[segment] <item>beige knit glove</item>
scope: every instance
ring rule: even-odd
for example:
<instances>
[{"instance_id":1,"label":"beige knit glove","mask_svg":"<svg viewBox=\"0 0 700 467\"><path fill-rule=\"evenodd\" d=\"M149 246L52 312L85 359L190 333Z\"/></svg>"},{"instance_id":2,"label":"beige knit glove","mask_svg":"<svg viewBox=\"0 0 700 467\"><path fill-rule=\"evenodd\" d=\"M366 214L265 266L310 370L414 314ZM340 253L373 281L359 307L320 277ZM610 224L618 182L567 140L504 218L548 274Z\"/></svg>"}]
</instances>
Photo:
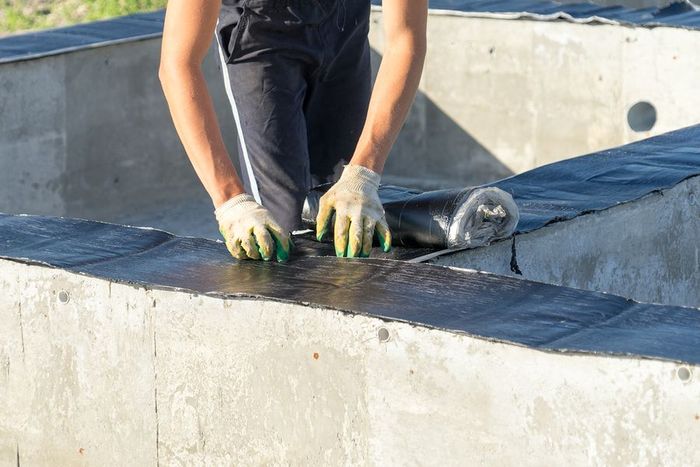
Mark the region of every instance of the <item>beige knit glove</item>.
<instances>
[{"instance_id":1,"label":"beige knit glove","mask_svg":"<svg viewBox=\"0 0 700 467\"><path fill-rule=\"evenodd\" d=\"M357 165L347 165L337 183L326 193L321 198L319 204L319 210L316 222L317 237L320 242L329 230L333 213L335 213L334 240L336 255L340 257L369 257L375 232L381 246L385 252L391 249L391 234L385 218L384 210L378 195L380 175L370 169Z\"/></svg>"},{"instance_id":2,"label":"beige knit glove","mask_svg":"<svg viewBox=\"0 0 700 467\"><path fill-rule=\"evenodd\" d=\"M253 197L247 194L242 194L232 198L220 206L215 212L221 234L224 238L227 248L233 257L240 260L249 259L270 261L274 256L280 262L288 261L290 250L290 237L276 222L269 211L255 201Z\"/></svg>"}]
</instances>

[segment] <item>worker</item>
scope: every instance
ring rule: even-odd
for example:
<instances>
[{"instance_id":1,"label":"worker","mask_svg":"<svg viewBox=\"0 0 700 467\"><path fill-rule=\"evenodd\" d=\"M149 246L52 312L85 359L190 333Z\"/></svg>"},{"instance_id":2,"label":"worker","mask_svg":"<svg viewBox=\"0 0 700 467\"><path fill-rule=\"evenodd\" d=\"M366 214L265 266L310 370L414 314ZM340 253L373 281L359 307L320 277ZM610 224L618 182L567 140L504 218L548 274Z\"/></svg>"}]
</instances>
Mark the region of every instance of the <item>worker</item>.
<instances>
[{"instance_id":1,"label":"worker","mask_svg":"<svg viewBox=\"0 0 700 467\"><path fill-rule=\"evenodd\" d=\"M404 122L416 92L422 70L426 48L427 0L384 0L382 7L386 49L372 89L368 36L371 0L169 0L165 20L159 76L178 135L196 172L212 200L220 230L229 251L236 259L288 260L290 249L290 231L301 228L301 213L308 190L320 183L335 182L320 200L316 235L320 241L328 234L334 217L333 234L336 255L346 257L368 257L375 235L385 252L391 248L391 235L378 194L380 178L390 150ZM210 46L213 32L217 40L225 84L238 132L241 177L237 173L227 152L201 66Z\"/></svg>"}]
</instances>

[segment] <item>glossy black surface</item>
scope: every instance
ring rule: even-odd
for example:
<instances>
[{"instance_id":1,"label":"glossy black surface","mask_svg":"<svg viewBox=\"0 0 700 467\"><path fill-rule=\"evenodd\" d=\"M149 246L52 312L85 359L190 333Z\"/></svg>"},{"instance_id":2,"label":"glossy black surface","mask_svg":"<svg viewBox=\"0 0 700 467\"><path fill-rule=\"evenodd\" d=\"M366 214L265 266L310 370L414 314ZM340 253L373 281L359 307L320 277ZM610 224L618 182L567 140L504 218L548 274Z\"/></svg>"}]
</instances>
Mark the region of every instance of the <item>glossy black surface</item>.
<instances>
[{"instance_id":1,"label":"glossy black surface","mask_svg":"<svg viewBox=\"0 0 700 467\"><path fill-rule=\"evenodd\" d=\"M475 188L458 188L423 192L408 188L389 185L382 185L379 189L379 196L385 211L386 219L392 233L392 245L414 248L446 249L450 247L448 232L458 210L467 200ZM320 198L331 185L327 184L315 188L308 194L302 215L303 223L310 228L315 230L315 224Z\"/></svg>"},{"instance_id":2,"label":"glossy black surface","mask_svg":"<svg viewBox=\"0 0 700 467\"><path fill-rule=\"evenodd\" d=\"M519 209L520 217L516 232L523 233L532 231L552 223L573 218L583 214L610 208L619 204L636 200L648 194L672 187L688 178L700 175L700 124L623 146L546 165L484 186L497 187L512 195ZM380 195L396 244L431 246L435 248L446 248L446 234L444 228L449 222L439 223L436 219L451 219L455 210L472 190L471 188L443 190L422 193L418 190L393 186L381 186ZM313 190L309 195L303 216L308 226L313 227L320 197L329 185L325 185Z\"/></svg>"},{"instance_id":3,"label":"glossy black surface","mask_svg":"<svg viewBox=\"0 0 700 467\"><path fill-rule=\"evenodd\" d=\"M430 0L429 4L431 9L476 13L521 13L520 17L549 20L562 19L570 19L581 22L597 22L598 18L623 24L652 27L659 25L681 27L689 29L694 29L700 27L700 12L688 2L679 1L663 8L651 7L634 9L616 5L608 6L603 6L592 3L582 2L562 4L554 1L539 0ZM372 0L373 5L381 5L381 0Z\"/></svg>"},{"instance_id":4,"label":"glossy black surface","mask_svg":"<svg viewBox=\"0 0 700 467\"><path fill-rule=\"evenodd\" d=\"M232 260L222 243L197 238L179 238L163 232L79 220L30 216L0 215L0 257L28 263L40 263L115 281L168 289L179 289L222 297L247 297L314 305L343 311L420 324L544 350L632 355L673 360L700 364L700 312L694 309L636 303L620 297L487 274L381 259L349 259L297 255L287 264Z\"/></svg>"},{"instance_id":5,"label":"glossy black surface","mask_svg":"<svg viewBox=\"0 0 700 467\"><path fill-rule=\"evenodd\" d=\"M151 229L137 228L78 219L35 216L14 216L0 213L0 227L7 235L0 234L3 242L2 249L8 255L21 258L27 255L40 262L46 256L46 262L59 267L73 267L112 259L127 255L141 254L150 250L169 247L173 243L188 244L189 238L179 238L167 232ZM315 241L312 234L295 235L292 257L335 256L335 251L332 243L320 243ZM384 259L410 260L435 251L427 248L408 248L396 247L386 254L379 248L373 248L371 257ZM225 248L222 243L210 241L215 248ZM128 243L122 240L128 236Z\"/></svg>"},{"instance_id":6,"label":"glossy black surface","mask_svg":"<svg viewBox=\"0 0 700 467\"><path fill-rule=\"evenodd\" d=\"M0 63L27 59L45 56L82 48L88 48L100 44L157 37L162 34L164 15L163 11L137 14L109 20L93 22L66 27L32 32L10 36L0 39Z\"/></svg>"},{"instance_id":7,"label":"glossy black surface","mask_svg":"<svg viewBox=\"0 0 700 467\"><path fill-rule=\"evenodd\" d=\"M520 212L520 220L516 232L528 232L554 222L573 218L586 213L606 209L625 202L633 201L653 192L669 188L688 178L700 175L700 124L623 146L547 165L491 184L511 194L515 200Z\"/></svg>"}]
</instances>

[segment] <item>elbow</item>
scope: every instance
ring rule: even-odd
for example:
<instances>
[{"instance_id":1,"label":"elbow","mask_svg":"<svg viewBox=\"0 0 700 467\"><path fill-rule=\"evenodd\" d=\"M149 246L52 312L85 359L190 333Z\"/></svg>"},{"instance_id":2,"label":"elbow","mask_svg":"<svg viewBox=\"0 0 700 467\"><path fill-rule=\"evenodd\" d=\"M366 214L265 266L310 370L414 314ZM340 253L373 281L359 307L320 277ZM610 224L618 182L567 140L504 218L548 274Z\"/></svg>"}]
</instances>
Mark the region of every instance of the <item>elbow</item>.
<instances>
[{"instance_id":1,"label":"elbow","mask_svg":"<svg viewBox=\"0 0 700 467\"><path fill-rule=\"evenodd\" d=\"M427 40L425 34L404 34L391 38L387 43L386 52L391 52L410 57L411 61L418 65L422 65L425 59L427 51Z\"/></svg>"},{"instance_id":2,"label":"elbow","mask_svg":"<svg viewBox=\"0 0 700 467\"><path fill-rule=\"evenodd\" d=\"M201 71L200 66L194 66L186 62L179 61L174 61L166 59L161 59L158 71L158 77L162 88L167 92L167 88L184 79L192 78L196 75L198 70Z\"/></svg>"},{"instance_id":3,"label":"elbow","mask_svg":"<svg viewBox=\"0 0 700 467\"><path fill-rule=\"evenodd\" d=\"M170 76L167 68L161 60L161 62L158 71L158 78L161 85L162 90L167 93L167 85L169 81Z\"/></svg>"},{"instance_id":4,"label":"elbow","mask_svg":"<svg viewBox=\"0 0 700 467\"><path fill-rule=\"evenodd\" d=\"M173 71L173 66L162 60L161 60L158 71L158 78L161 84L161 86L165 91L168 85L172 80L175 74Z\"/></svg>"},{"instance_id":5,"label":"elbow","mask_svg":"<svg viewBox=\"0 0 700 467\"><path fill-rule=\"evenodd\" d=\"M417 61L421 63L423 62L426 56L427 52L427 39L425 35L419 35L413 39L411 44L412 54Z\"/></svg>"},{"instance_id":6,"label":"elbow","mask_svg":"<svg viewBox=\"0 0 700 467\"><path fill-rule=\"evenodd\" d=\"M413 52L413 57L415 64L422 69L424 64L427 52L427 44L424 39L418 42L414 47Z\"/></svg>"},{"instance_id":7,"label":"elbow","mask_svg":"<svg viewBox=\"0 0 700 467\"><path fill-rule=\"evenodd\" d=\"M163 61L161 61L158 70L158 78L162 85L166 79L167 71L164 65Z\"/></svg>"}]
</instances>

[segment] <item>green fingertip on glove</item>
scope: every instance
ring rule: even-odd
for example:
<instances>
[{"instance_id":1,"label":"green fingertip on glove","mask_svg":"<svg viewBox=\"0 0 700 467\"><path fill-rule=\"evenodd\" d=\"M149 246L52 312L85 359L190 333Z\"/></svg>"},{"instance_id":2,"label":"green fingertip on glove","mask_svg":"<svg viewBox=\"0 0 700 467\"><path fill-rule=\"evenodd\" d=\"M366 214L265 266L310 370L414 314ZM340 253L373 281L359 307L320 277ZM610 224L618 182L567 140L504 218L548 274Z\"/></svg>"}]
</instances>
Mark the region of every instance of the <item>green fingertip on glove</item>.
<instances>
[{"instance_id":1,"label":"green fingertip on glove","mask_svg":"<svg viewBox=\"0 0 700 467\"><path fill-rule=\"evenodd\" d=\"M388 226L378 224L375 233L383 252L388 253L391 249L392 238L391 233Z\"/></svg>"},{"instance_id":2,"label":"green fingertip on glove","mask_svg":"<svg viewBox=\"0 0 700 467\"><path fill-rule=\"evenodd\" d=\"M280 237L277 233L273 231L272 235L275 242L275 246L276 258L278 262L288 262L293 245L290 236Z\"/></svg>"},{"instance_id":3,"label":"green fingertip on glove","mask_svg":"<svg viewBox=\"0 0 700 467\"><path fill-rule=\"evenodd\" d=\"M391 248L391 233L385 218L384 210L378 195L380 175L365 167L354 165L347 165L338 181L330 190L321 197L319 204L319 210L316 221L316 234L317 240L322 241L330 229L331 221L335 213L334 236L335 256L353 258L370 256L373 240L377 238L383 251L388 252Z\"/></svg>"},{"instance_id":4,"label":"green fingertip on glove","mask_svg":"<svg viewBox=\"0 0 700 467\"><path fill-rule=\"evenodd\" d=\"M354 238L348 238L348 232L341 231L340 237L336 237L334 242L335 248L336 257L359 258L366 258L370 257L373 239L376 238L382 251L386 253L391 250L391 234L388 228L378 223L373 232L366 235L369 235L361 240ZM319 240L323 240L323 235L317 236Z\"/></svg>"},{"instance_id":5,"label":"green fingertip on glove","mask_svg":"<svg viewBox=\"0 0 700 467\"><path fill-rule=\"evenodd\" d=\"M250 195L244 194L232 198L218 208L215 212L219 225L219 230L224 238L227 248L233 257L239 260L245 259L270 261L274 258L279 262L285 262L289 260L292 244L289 233L285 232L273 218L269 211L262 206Z\"/></svg>"}]
</instances>

